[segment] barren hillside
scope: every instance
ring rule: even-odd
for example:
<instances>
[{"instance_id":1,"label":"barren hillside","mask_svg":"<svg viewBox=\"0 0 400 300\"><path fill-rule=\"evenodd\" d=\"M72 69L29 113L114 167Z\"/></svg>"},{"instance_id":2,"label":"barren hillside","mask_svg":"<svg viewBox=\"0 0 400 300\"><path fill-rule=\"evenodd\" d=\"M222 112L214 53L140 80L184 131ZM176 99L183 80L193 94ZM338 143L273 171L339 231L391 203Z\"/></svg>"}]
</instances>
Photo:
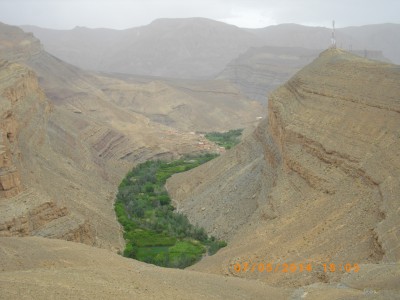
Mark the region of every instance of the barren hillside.
<instances>
[{"instance_id":1,"label":"barren hillside","mask_svg":"<svg viewBox=\"0 0 400 300\"><path fill-rule=\"evenodd\" d=\"M291 289L270 287L260 282L180 270L163 268L158 267L122 257L106 250L90 247L85 245L58 240L53 240L34 237L28 238L0 238L0 299L19 299L23 298L40 299L182 299L261 299L265 294L277 299L286 299L294 291Z\"/></svg>"},{"instance_id":2,"label":"barren hillside","mask_svg":"<svg viewBox=\"0 0 400 300\"><path fill-rule=\"evenodd\" d=\"M365 295L371 294L368 289L363 291L364 287L379 289L383 289L373 296L392 299L396 295L390 290L396 287L396 282L390 281L386 275L388 270L393 274L398 274L398 270L392 266L377 266L371 273L358 276L347 276L339 286L326 284L318 284L297 289L280 287L272 287L262 282L257 281L203 273L193 271L162 268L121 257L109 251L67 241L46 239L35 237L25 238L0 238L0 299L137 299L272 299L365 299Z\"/></svg>"},{"instance_id":3,"label":"barren hillside","mask_svg":"<svg viewBox=\"0 0 400 300\"><path fill-rule=\"evenodd\" d=\"M236 128L243 128L256 121L258 116L263 115L266 109L257 102L249 100L239 89L229 82L221 80L169 80L151 77L150 78L125 75L106 75L102 74L97 76L98 84L103 92L112 103L121 108L143 115L156 123L162 124L184 132L193 132L224 131Z\"/></svg>"},{"instance_id":4,"label":"barren hillside","mask_svg":"<svg viewBox=\"0 0 400 300\"><path fill-rule=\"evenodd\" d=\"M372 276L376 267L382 267L382 276L388 276L387 281L399 281L399 273L392 274L391 267L383 267L382 263L394 264L392 268L397 268L400 255L399 229L400 161L398 150L400 143L400 70L398 66L367 60L342 51L330 49L324 52L311 64L303 69L270 96L268 118L261 123L256 130L239 145L225 155L185 174L176 174L167 183L168 189L178 204L179 210L187 214L192 222L205 227L207 231L227 240L229 245L212 257L207 257L191 269L207 272L258 279L279 286L298 286L319 282L336 282L344 278L343 271L323 272L323 263L347 264L361 264L364 272L360 276ZM235 272L233 267L236 262L263 263L294 263L311 262L314 266L313 272L299 273Z\"/></svg>"}]
</instances>

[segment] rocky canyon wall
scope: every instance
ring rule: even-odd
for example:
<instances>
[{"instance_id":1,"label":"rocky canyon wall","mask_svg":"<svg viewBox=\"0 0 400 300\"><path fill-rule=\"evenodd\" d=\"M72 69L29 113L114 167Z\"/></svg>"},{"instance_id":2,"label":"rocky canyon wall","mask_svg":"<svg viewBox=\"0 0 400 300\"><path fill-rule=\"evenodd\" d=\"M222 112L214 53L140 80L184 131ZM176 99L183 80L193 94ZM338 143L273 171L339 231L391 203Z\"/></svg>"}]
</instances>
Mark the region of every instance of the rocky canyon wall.
<instances>
[{"instance_id":1,"label":"rocky canyon wall","mask_svg":"<svg viewBox=\"0 0 400 300\"><path fill-rule=\"evenodd\" d=\"M220 158L192 171L190 175L180 174L174 176L167 183L168 189L178 204L178 209L188 214L190 220L203 226L211 233L228 240L228 247L195 265L193 269L260 279L276 285L301 285L319 282L334 282L346 275L344 271L323 272L323 263L347 264L361 264L365 271L372 270L375 264L395 264L400 256L399 225L399 202L400 158L398 150L400 145L400 70L398 66L367 60L336 49L331 49L324 52L313 62L299 72L284 85L276 90L270 97L267 119L237 147ZM312 272L300 273L234 272L234 263L252 263L295 264L310 262L314 267Z\"/></svg>"}]
</instances>

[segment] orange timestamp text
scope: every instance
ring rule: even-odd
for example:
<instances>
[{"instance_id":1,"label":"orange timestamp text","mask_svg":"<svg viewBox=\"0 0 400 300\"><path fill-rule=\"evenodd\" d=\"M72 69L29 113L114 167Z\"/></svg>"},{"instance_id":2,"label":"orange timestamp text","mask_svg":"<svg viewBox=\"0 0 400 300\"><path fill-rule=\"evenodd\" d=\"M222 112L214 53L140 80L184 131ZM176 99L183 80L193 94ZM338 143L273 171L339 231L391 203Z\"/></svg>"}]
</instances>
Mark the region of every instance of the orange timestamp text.
<instances>
[{"instance_id":1,"label":"orange timestamp text","mask_svg":"<svg viewBox=\"0 0 400 300\"><path fill-rule=\"evenodd\" d=\"M314 265L314 267L312 263L249 263L247 262L239 263L238 262L233 265L233 269L235 273L246 272L255 272L280 273L311 272L314 270L318 270L322 269L325 273L330 272L345 272L349 273L352 272L356 273L359 272L360 268L358 264L353 264L347 263L343 264L335 263L326 263Z\"/></svg>"}]
</instances>

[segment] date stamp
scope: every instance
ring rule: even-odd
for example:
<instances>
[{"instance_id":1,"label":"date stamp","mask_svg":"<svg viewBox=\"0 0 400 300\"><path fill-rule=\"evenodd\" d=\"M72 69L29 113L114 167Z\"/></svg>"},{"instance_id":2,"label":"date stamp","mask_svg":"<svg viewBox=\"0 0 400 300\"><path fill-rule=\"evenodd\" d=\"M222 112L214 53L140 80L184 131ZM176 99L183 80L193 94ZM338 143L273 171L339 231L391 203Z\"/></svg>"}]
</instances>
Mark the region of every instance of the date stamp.
<instances>
[{"instance_id":1,"label":"date stamp","mask_svg":"<svg viewBox=\"0 0 400 300\"><path fill-rule=\"evenodd\" d=\"M247 262L239 263L238 262L233 265L233 270L235 273L246 272L256 272L277 273L281 273L312 272L313 270L318 271L322 271L326 273L331 272L331 273L338 272L344 272L348 273L352 272L357 273L361 269L357 263L352 264L350 263L322 263L317 264L309 263L274 263L270 262L266 263L251 263Z\"/></svg>"}]
</instances>

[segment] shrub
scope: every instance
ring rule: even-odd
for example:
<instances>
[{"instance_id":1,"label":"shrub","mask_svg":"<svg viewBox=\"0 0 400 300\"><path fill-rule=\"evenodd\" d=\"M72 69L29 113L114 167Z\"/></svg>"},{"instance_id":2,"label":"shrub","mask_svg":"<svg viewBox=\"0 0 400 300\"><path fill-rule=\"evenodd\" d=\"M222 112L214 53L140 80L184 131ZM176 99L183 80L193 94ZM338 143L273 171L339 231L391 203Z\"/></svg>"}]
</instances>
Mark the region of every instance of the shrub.
<instances>
[{"instance_id":1,"label":"shrub","mask_svg":"<svg viewBox=\"0 0 400 300\"><path fill-rule=\"evenodd\" d=\"M171 200L169 196L166 194L161 194L163 195L159 195L158 200L159 198L159 201L162 206L170 204Z\"/></svg>"},{"instance_id":2,"label":"shrub","mask_svg":"<svg viewBox=\"0 0 400 300\"><path fill-rule=\"evenodd\" d=\"M228 245L227 244L225 241L214 241L212 242L211 242L209 247L208 252L209 255L213 255L220 249Z\"/></svg>"},{"instance_id":3,"label":"shrub","mask_svg":"<svg viewBox=\"0 0 400 300\"><path fill-rule=\"evenodd\" d=\"M240 142L240 137L242 133L243 129L234 129L236 130L231 130L227 132L220 133L218 132L214 132L208 133L204 136L211 141L215 142L216 144L225 148L225 149L229 149L231 148Z\"/></svg>"},{"instance_id":4,"label":"shrub","mask_svg":"<svg viewBox=\"0 0 400 300\"><path fill-rule=\"evenodd\" d=\"M126 257L132 258L136 258L137 253L138 249L137 245L132 241L128 243L127 242L123 255Z\"/></svg>"}]
</instances>

